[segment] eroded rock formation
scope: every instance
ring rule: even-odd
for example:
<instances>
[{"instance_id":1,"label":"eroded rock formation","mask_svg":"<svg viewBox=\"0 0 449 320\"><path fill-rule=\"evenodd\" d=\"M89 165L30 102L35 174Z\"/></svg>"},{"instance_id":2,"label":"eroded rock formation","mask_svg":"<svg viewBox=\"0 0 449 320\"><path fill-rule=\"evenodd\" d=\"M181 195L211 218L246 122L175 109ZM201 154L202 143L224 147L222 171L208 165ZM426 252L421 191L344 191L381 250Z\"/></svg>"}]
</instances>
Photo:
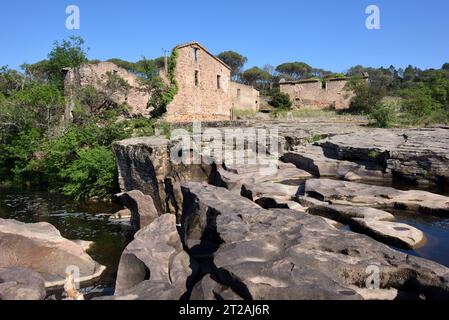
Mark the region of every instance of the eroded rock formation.
<instances>
[{"instance_id":1,"label":"eroded rock formation","mask_svg":"<svg viewBox=\"0 0 449 320\"><path fill-rule=\"evenodd\" d=\"M331 202L337 204L373 207L378 208L393 208L405 210L410 210L424 214L428 214L444 216L449 216L449 197L444 196L424 191L415 190L405 191L401 191L390 187L386 187L350 182L327 179L311 179L306 182L305 191L307 195L317 198L318 200Z\"/></svg>"},{"instance_id":2,"label":"eroded rock formation","mask_svg":"<svg viewBox=\"0 0 449 320\"><path fill-rule=\"evenodd\" d=\"M151 196L145 195L139 190L135 190L128 192L116 195L116 196L121 203L131 211L131 215L130 219L132 228L137 231L146 226L152 223L159 215Z\"/></svg>"},{"instance_id":3,"label":"eroded rock formation","mask_svg":"<svg viewBox=\"0 0 449 320\"><path fill-rule=\"evenodd\" d=\"M40 274L45 280L45 287L50 288L62 287L65 282L67 269L75 267L79 269L81 282L88 282L97 279L106 268L98 264L84 251L85 247L67 239L63 238L58 230L50 224L46 223L25 224L14 220L8 220L0 219L0 268L28 268Z\"/></svg>"},{"instance_id":4,"label":"eroded rock formation","mask_svg":"<svg viewBox=\"0 0 449 320\"><path fill-rule=\"evenodd\" d=\"M210 255L211 274L196 285L192 295L193 299L237 297L248 299L363 299L357 288L364 287L367 277L366 270L371 265L378 265L381 271L381 289L395 289L399 291L410 291L417 296L421 294L434 298L449 297L449 269L430 261L410 256L391 249L368 237L355 233L341 231L332 227L321 218L293 210L276 209L268 210L263 209L247 199L238 196L225 189L197 183L185 183L182 188L186 202L183 227L184 242L192 257Z\"/></svg>"},{"instance_id":5,"label":"eroded rock formation","mask_svg":"<svg viewBox=\"0 0 449 320\"><path fill-rule=\"evenodd\" d=\"M42 300L46 297L45 281L42 276L30 269L24 268L0 268L0 300Z\"/></svg>"},{"instance_id":6,"label":"eroded rock formation","mask_svg":"<svg viewBox=\"0 0 449 320\"><path fill-rule=\"evenodd\" d=\"M147 300L177 300L189 295L189 292L193 275L198 272L198 268L197 264L183 249L176 225L176 219L174 215L166 214L158 218L152 223L138 232L135 236L135 240L129 244L122 255L119 267L116 286L115 299L126 300L142 299Z\"/></svg>"}]
</instances>

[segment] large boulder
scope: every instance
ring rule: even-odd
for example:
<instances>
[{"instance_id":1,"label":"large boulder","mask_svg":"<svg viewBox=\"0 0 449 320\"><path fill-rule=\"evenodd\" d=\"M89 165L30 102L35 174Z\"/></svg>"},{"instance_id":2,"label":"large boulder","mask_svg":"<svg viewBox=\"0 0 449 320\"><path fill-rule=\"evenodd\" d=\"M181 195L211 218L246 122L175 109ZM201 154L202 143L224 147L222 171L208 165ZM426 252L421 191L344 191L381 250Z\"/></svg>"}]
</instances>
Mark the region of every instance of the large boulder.
<instances>
[{"instance_id":1,"label":"large boulder","mask_svg":"<svg viewBox=\"0 0 449 320\"><path fill-rule=\"evenodd\" d=\"M40 274L45 280L45 284L47 288L61 287L64 285L68 268L71 270L75 268L79 269L81 282L88 282L97 279L106 268L98 264L84 251L85 246L63 238L60 233L55 227L48 223L25 224L14 220L8 220L0 219L0 268L28 268Z\"/></svg>"},{"instance_id":2,"label":"large boulder","mask_svg":"<svg viewBox=\"0 0 449 320\"><path fill-rule=\"evenodd\" d=\"M342 231L330 226L323 218L292 210L284 209L265 210L254 203L225 189L198 183L186 183L182 186L185 202L185 208L183 220L183 242L193 258L208 262L210 273L195 286L192 295L192 299L223 299L239 297L245 299L267 300L274 299L317 299L350 300L363 298L371 268L378 267L380 281L378 290L371 291L370 298L383 296L388 288L401 293L405 291L416 297L423 295L429 298L449 298L449 269L433 262L396 251L366 236L356 233Z\"/></svg>"},{"instance_id":3,"label":"large boulder","mask_svg":"<svg viewBox=\"0 0 449 320\"><path fill-rule=\"evenodd\" d=\"M329 179L312 179L307 181L305 190L306 194L321 201L331 202L333 204L354 205L379 208L393 208L406 210L410 210L424 214L444 216L449 216L449 197L444 196L424 191L411 190L409 191L401 191L393 188L342 181L338 181Z\"/></svg>"},{"instance_id":4,"label":"large boulder","mask_svg":"<svg viewBox=\"0 0 449 320\"><path fill-rule=\"evenodd\" d=\"M131 211L131 225L133 229L137 231L146 226L152 223L159 215L152 198L148 195L144 195L141 191L137 190L132 191L116 195L121 204L127 208Z\"/></svg>"},{"instance_id":5,"label":"large boulder","mask_svg":"<svg viewBox=\"0 0 449 320\"><path fill-rule=\"evenodd\" d=\"M181 195L179 181L208 181L209 175L211 170L211 166L206 164L194 164L190 165L176 162L171 159L172 153L176 154L185 151L178 141L172 141L160 136L149 137L133 138L114 143L113 148L115 155L118 168L120 188L122 192L126 192L138 190L152 198L155 206L160 214L169 213L179 214L182 201L179 197Z\"/></svg>"},{"instance_id":6,"label":"large boulder","mask_svg":"<svg viewBox=\"0 0 449 320\"><path fill-rule=\"evenodd\" d=\"M148 226L140 230L135 236L135 240L129 244L122 255L119 266L116 284L116 290L114 299L123 300L177 300L189 295L190 288L197 266L184 250L176 226L176 217L171 214L164 214Z\"/></svg>"},{"instance_id":7,"label":"large boulder","mask_svg":"<svg viewBox=\"0 0 449 320\"><path fill-rule=\"evenodd\" d=\"M42 300L46 297L45 280L37 273L30 269L22 268L0 268L0 300Z\"/></svg>"}]
</instances>

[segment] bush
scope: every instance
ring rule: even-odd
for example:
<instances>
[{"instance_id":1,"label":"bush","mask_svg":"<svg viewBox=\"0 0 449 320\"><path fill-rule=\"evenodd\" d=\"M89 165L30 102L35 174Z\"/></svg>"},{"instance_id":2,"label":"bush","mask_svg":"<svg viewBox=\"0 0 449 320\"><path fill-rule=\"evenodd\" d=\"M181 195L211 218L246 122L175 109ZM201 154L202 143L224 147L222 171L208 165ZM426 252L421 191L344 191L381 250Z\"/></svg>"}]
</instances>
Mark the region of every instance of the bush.
<instances>
[{"instance_id":1,"label":"bush","mask_svg":"<svg viewBox=\"0 0 449 320\"><path fill-rule=\"evenodd\" d=\"M35 169L34 151L38 149L42 136L42 132L34 128L21 131L13 141L10 144L6 145L0 154L0 165L5 176L14 180L17 182L39 182L39 176Z\"/></svg>"},{"instance_id":2,"label":"bush","mask_svg":"<svg viewBox=\"0 0 449 320\"><path fill-rule=\"evenodd\" d=\"M112 194L118 190L117 181L117 170L115 160L111 149L107 147L95 147L88 149L82 149L76 153L78 158L66 169L61 172L61 177L65 178L69 181L63 188L64 193L77 199L97 197L104 198Z\"/></svg>"},{"instance_id":3,"label":"bush","mask_svg":"<svg viewBox=\"0 0 449 320\"><path fill-rule=\"evenodd\" d=\"M391 105L386 103L378 103L370 112L368 115L369 118L374 121L374 123L377 127L386 128L390 127L392 123L396 121L396 115L394 106Z\"/></svg>"},{"instance_id":4,"label":"bush","mask_svg":"<svg viewBox=\"0 0 449 320\"><path fill-rule=\"evenodd\" d=\"M373 85L371 85L365 81L358 79L354 79L348 83L347 88L348 89L353 91L355 95L351 100L350 105L350 111L355 113L368 114L370 113L371 109L379 103L386 96L386 92L385 88Z\"/></svg>"},{"instance_id":5,"label":"bush","mask_svg":"<svg viewBox=\"0 0 449 320\"><path fill-rule=\"evenodd\" d=\"M292 105L292 101L290 99L289 95L288 95L284 93L278 92L274 94L271 99L270 104L272 106L275 108L282 109L290 109Z\"/></svg>"}]
</instances>

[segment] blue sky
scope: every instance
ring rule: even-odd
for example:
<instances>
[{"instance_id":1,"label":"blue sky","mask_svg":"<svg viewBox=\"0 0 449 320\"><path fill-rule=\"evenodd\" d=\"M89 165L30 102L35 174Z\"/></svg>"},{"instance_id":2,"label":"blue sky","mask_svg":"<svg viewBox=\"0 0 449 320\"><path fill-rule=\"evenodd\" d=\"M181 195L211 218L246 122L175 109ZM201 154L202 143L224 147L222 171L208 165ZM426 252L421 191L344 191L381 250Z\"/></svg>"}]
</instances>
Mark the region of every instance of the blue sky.
<instances>
[{"instance_id":1,"label":"blue sky","mask_svg":"<svg viewBox=\"0 0 449 320\"><path fill-rule=\"evenodd\" d=\"M97 0L46 0L34 1L17 0L13 1L1 1L0 10L0 65L8 65L15 68L25 62L31 63L45 58L55 40L60 40L73 35L83 36L89 49L89 58L105 60L114 57L136 62L142 55L151 58L163 55L162 48L170 49L177 44L195 40L200 42L215 53L227 50L235 50L250 58L247 67L268 64L276 65L289 61L303 61L313 66L340 72L344 71L351 66L359 64L376 67L393 65L403 67L410 64L425 68L440 68L443 63L449 61L449 1L445 0L338 0L322 0L318 1L302 0L172 0L168 1L138 0L117 1ZM379 5L381 16L381 30L369 30L365 28L365 8L371 4ZM66 7L73 4L78 5L81 11L81 30L70 31L65 28Z\"/></svg>"}]
</instances>

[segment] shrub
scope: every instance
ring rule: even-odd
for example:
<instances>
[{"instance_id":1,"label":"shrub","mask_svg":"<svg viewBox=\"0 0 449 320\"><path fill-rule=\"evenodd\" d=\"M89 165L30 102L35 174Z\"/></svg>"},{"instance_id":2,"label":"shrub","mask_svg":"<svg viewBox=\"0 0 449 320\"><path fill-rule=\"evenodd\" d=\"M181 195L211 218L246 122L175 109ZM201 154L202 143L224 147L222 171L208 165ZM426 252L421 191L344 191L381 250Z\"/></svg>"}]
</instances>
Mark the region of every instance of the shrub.
<instances>
[{"instance_id":1,"label":"shrub","mask_svg":"<svg viewBox=\"0 0 449 320\"><path fill-rule=\"evenodd\" d=\"M371 85L365 81L355 78L348 83L346 89L354 91L355 96L351 99L350 106L350 111L357 113L368 114L372 108L378 104L386 95L386 91L385 88L374 85Z\"/></svg>"},{"instance_id":2,"label":"shrub","mask_svg":"<svg viewBox=\"0 0 449 320\"><path fill-rule=\"evenodd\" d=\"M82 149L76 153L78 158L66 169L61 172L61 177L66 178L68 182L63 189L64 193L77 199L97 197L104 198L112 194L118 190L117 183L117 170L115 161L111 148L100 146L87 149Z\"/></svg>"},{"instance_id":3,"label":"shrub","mask_svg":"<svg viewBox=\"0 0 449 320\"><path fill-rule=\"evenodd\" d=\"M374 121L375 126L383 128L386 128L390 127L392 123L396 121L396 117L395 108L391 104L383 103L378 103L370 112L368 115L369 118Z\"/></svg>"},{"instance_id":4,"label":"shrub","mask_svg":"<svg viewBox=\"0 0 449 320\"><path fill-rule=\"evenodd\" d=\"M292 105L292 101L290 99L289 95L288 95L284 93L278 92L274 94L271 99L270 104L272 106L275 108L282 109L290 109Z\"/></svg>"}]
</instances>

